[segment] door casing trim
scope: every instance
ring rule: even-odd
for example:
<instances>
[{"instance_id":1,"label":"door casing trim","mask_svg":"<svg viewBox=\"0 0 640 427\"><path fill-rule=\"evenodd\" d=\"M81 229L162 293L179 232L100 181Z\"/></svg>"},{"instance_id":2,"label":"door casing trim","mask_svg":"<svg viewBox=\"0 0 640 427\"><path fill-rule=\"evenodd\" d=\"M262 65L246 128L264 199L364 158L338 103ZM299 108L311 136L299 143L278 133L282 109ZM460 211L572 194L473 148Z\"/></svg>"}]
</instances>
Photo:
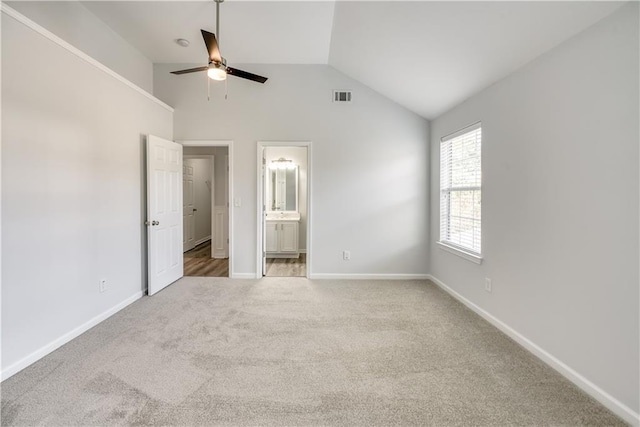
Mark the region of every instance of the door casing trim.
<instances>
[{"instance_id":1,"label":"door casing trim","mask_svg":"<svg viewBox=\"0 0 640 427\"><path fill-rule=\"evenodd\" d=\"M229 168L228 173L228 200L229 204L228 209L228 213L229 223L227 232L229 237L229 278L239 278L235 272L234 261L235 257L234 252L234 241L235 237L234 232L234 215L233 178L234 152L233 148L234 142L233 140L176 140L176 142L181 144L185 147L228 147L228 164Z\"/></svg>"},{"instance_id":2,"label":"door casing trim","mask_svg":"<svg viewBox=\"0 0 640 427\"><path fill-rule=\"evenodd\" d=\"M307 226L306 235L307 239L306 258L306 267L307 272L306 277L310 278L312 274L312 187L313 180L312 173L312 141L257 141L257 164L256 173L257 171L256 192L257 196L256 203L256 261L256 273L255 277L260 280L263 276L262 265L263 228L264 220L262 204L264 189L262 182L262 158L263 150L268 147L300 147L307 148Z\"/></svg>"}]
</instances>

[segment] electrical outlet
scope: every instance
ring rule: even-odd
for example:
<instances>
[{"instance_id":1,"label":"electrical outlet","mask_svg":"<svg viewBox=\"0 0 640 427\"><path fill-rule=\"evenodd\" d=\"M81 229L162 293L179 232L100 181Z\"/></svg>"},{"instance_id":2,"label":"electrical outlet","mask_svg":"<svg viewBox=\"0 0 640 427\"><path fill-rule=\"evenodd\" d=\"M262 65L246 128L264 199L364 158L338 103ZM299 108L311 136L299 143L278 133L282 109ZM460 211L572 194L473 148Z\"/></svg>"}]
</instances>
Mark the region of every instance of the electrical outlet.
<instances>
[{"instance_id":1,"label":"electrical outlet","mask_svg":"<svg viewBox=\"0 0 640 427\"><path fill-rule=\"evenodd\" d=\"M99 281L99 292L102 293L106 291L107 289L107 283L106 279L103 279Z\"/></svg>"},{"instance_id":2,"label":"electrical outlet","mask_svg":"<svg viewBox=\"0 0 640 427\"><path fill-rule=\"evenodd\" d=\"M345 250L344 252L343 250L343 260L348 261L350 260L350 251Z\"/></svg>"},{"instance_id":3,"label":"electrical outlet","mask_svg":"<svg viewBox=\"0 0 640 427\"><path fill-rule=\"evenodd\" d=\"M492 291L492 280L489 278L485 278L485 291L491 293Z\"/></svg>"}]
</instances>

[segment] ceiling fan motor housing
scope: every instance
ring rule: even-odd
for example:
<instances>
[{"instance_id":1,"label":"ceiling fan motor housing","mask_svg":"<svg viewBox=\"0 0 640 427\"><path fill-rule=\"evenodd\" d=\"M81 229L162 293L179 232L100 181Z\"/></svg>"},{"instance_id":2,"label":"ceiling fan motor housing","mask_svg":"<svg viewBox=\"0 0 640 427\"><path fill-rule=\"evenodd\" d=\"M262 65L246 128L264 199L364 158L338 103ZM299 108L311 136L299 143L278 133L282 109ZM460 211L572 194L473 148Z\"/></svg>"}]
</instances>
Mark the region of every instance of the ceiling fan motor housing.
<instances>
[{"instance_id":1,"label":"ceiling fan motor housing","mask_svg":"<svg viewBox=\"0 0 640 427\"><path fill-rule=\"evenodd\" d=\"M221 57L221 62L214 61L210 61L209 64L209 68L219 68L226 69L227 66L227 62L225 58L223 57Z\"/></svg>"}]
</instances>

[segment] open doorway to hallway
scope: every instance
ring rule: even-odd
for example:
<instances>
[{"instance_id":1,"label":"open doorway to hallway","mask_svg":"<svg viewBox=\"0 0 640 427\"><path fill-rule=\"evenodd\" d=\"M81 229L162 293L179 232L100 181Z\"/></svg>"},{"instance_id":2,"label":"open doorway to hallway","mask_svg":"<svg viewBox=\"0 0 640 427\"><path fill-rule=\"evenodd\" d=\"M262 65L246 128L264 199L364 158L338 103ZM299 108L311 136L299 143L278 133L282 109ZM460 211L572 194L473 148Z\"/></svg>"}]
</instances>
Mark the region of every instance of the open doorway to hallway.
<instances>
[{"instance_id":1,"label":"open doorway to hallway","mask_svg":"<svg viewBox=\"0 0 640 427\"><path fill-rule=\"evenodd\" d=\"M228 168L229 162L228 147L191 147L185 146L183 150L183 226L184 276L229 277L229 239L228 230L229 214Z\"/></svg>"}]
</instances>

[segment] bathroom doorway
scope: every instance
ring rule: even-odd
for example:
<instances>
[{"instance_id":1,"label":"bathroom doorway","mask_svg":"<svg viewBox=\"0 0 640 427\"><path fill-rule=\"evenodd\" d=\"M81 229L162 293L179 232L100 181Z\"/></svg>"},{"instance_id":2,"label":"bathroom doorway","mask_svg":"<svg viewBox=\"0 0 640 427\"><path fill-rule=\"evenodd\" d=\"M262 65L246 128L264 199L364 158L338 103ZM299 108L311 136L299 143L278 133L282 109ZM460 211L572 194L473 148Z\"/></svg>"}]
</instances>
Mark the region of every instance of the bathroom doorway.
<instances>
[{"instance_id":1,"label":"bathroom doorway","mask_svg":"<svg viewBox=\"0 0 640 427\"><path fill-rule=\"evenodd\" d=\"M309 277L310 220L310 193L310 144L305 142L295 143L271 143L260 142L259 147L259 210L258 263L259 277Z\"/></svg>"}]
</instances>

